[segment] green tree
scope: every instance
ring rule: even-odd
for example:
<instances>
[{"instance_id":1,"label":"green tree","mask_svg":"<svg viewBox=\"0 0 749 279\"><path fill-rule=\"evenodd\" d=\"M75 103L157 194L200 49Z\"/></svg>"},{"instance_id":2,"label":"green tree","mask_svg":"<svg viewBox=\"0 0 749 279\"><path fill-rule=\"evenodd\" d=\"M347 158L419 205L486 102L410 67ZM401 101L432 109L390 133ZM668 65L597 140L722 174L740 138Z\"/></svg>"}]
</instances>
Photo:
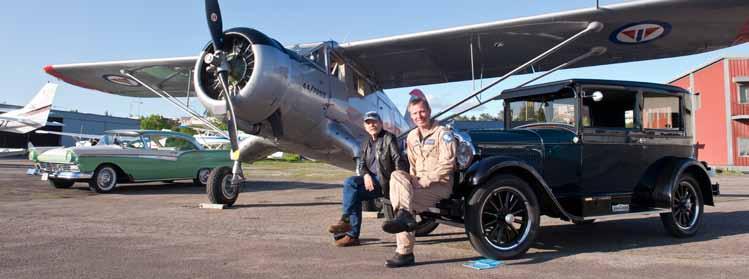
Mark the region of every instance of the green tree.
<instances>
[{"instance_id":1,"label":"green tree","mask_svg":"<svg viewBox=\"0 0 749 279\"><path fill-rule=\"evenodd\" d=\"M497 119L490 114L488 113L481 113L478 118L479 121L496 121Z\"/></svg>"},{"instance_id":2,"label":"green tree","mask_svg":"<svg viewBox=\"0 0 749 279\"><path fill-rule=\"evenodd\" d=\"M222 130L228 130L228 126L226 121L222 120L223 119L212 118L211 120L212 124Z\"/></svg>"},{"instance_id":3,"label":"green tree","mask_svg":"<svg viewBox=\"0 0 749 279\"><path fill-rule=\"evenodd\" d=\"M160 115L153 114L140 118L140 128L146 130L158 130L167 129L171 130L178 126L178 123L175 121L164 117Z\"/></svg>"}]
</instances>

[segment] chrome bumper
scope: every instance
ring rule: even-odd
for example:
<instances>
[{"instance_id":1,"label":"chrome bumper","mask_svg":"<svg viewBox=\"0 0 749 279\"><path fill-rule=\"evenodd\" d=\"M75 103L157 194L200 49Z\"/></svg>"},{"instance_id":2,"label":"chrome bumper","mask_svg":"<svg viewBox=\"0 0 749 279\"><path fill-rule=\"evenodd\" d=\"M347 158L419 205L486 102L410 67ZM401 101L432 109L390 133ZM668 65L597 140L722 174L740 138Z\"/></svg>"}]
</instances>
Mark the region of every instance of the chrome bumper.
<instances>
[{"instance_id":1,"label":"chrome bumper","mask_svg":"<svg viewBox=\"0 0 749 279\"><path fill-rule=\"evenodd\" d=\"M27 175L38 175L42 176L46 173L48 178L56 179L69 180L80 180L89 179L92 177L92 173L87 173L72 171L60 171L58 172L42 170L37 168L32 168L27 170Z\"/></svg>"},{"instance_id":2,"label":"chrome bumper","mask_svg":"<svg viewBox=\"0 0 749 279\"><path fill-rule=\"evenodd\" d=\"M714 168L708 168L708 176L710 180L711 188L713 195L720 195L720 186L716 179L717 174Z\"/></svg>"}]
</instances>

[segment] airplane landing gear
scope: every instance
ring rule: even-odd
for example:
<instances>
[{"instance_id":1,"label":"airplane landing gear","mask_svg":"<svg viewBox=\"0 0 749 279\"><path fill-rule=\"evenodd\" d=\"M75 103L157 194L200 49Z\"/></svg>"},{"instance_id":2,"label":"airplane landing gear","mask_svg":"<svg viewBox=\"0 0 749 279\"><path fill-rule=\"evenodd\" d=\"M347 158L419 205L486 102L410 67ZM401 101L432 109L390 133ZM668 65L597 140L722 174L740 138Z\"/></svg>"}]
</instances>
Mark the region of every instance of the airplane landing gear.
<instances>
[{"instance_id":1,"label":"airplane landing gear","mask_svg":"<svg viewBox=\"0 0 749 279\"><path fill-rule=\"evenodd\" d=\"M216 204L223 204L230 206L235 203L241 190L241 185L244 180L241 168L241 162L235 160L233 168L230 168L225 166L217 167L212 170L206 185L206 189L210 202Z\"/></svg>"}]
</instances>

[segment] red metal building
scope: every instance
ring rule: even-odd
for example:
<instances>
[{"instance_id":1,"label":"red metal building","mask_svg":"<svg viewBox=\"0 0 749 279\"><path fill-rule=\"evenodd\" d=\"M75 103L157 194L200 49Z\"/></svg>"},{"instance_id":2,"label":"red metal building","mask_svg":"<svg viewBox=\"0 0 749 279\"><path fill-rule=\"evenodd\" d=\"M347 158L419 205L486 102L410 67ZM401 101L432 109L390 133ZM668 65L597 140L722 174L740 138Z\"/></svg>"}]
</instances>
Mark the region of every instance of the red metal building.
<instances>
[{"instance_id":1,"label":"red metal building","mask_svg":"<svg viewBox=\"0 0 749 279\"><path fill-rule=\"evenodd\" d=\"M670 82L670 84L685 88L694 93L693 105L695 118L694 129L698 155L698 159L706 161L712 165L742 169L749 166L749 57L725 57L710 62L683 75Z\"/></svg>"}]
</instances>

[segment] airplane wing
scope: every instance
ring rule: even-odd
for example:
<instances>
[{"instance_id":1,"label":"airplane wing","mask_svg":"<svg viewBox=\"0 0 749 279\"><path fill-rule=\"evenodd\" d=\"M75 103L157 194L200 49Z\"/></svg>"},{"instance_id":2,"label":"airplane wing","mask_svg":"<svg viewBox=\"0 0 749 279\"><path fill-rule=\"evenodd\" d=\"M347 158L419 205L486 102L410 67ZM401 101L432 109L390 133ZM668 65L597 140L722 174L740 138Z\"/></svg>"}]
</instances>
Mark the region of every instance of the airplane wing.
<instances>
[{"instance_id":1,"label":"airplane wing","mask_svg":"<svg viewBox=\"0 0 749 279\"><path fill-rule=\"evenodd\" d=\"M70 84L86 88L128 97L158 97L134 81L122 74L122 70L128 71L146 83L181 97L187 96L190 78L189 74L196 62L197 57L179 57L173 58L137 60L57 65L49 65L43 68L45 72ZM190 89L189 96L195 96L194 90ZM179 95L178 92L185 92Z\"/></svg>"},{"instance_id":2,"label":"airplane wing","mask_svg":"<svg viewBox=\"0 0 749 279\"><path fill-rule=\"evenodd\" d=\"M102 137L102 135L87 134L75 133L61 132L42 130L36 130L35 133L40 134L49 134L65 136L69 136L74 138L85 139L98 139Z\"/></svg>"},{"instance_id":3,"label":"airplane wing","mask_svg":"<svg viewBox=\"0 0 749 279\"><path fill-rule=\"evenodd\" d=\"M658 0L654 1L636 1L601 7L535 16L383 38L339 44L340 49L368 71L374 74L372 78L385 89L466 80L477 78L497 77L522 64L583 29L592 21L602 22L604 27L600 32L589 34L581 38L533 66L536 71L544 71L580 55L599 45L608 49L604 55L588 58L574 65L578 67L664 58L698 53L749 42L749 0ZM473 53L473 68L470 60Z\"/></svg>"}]
</instances>

